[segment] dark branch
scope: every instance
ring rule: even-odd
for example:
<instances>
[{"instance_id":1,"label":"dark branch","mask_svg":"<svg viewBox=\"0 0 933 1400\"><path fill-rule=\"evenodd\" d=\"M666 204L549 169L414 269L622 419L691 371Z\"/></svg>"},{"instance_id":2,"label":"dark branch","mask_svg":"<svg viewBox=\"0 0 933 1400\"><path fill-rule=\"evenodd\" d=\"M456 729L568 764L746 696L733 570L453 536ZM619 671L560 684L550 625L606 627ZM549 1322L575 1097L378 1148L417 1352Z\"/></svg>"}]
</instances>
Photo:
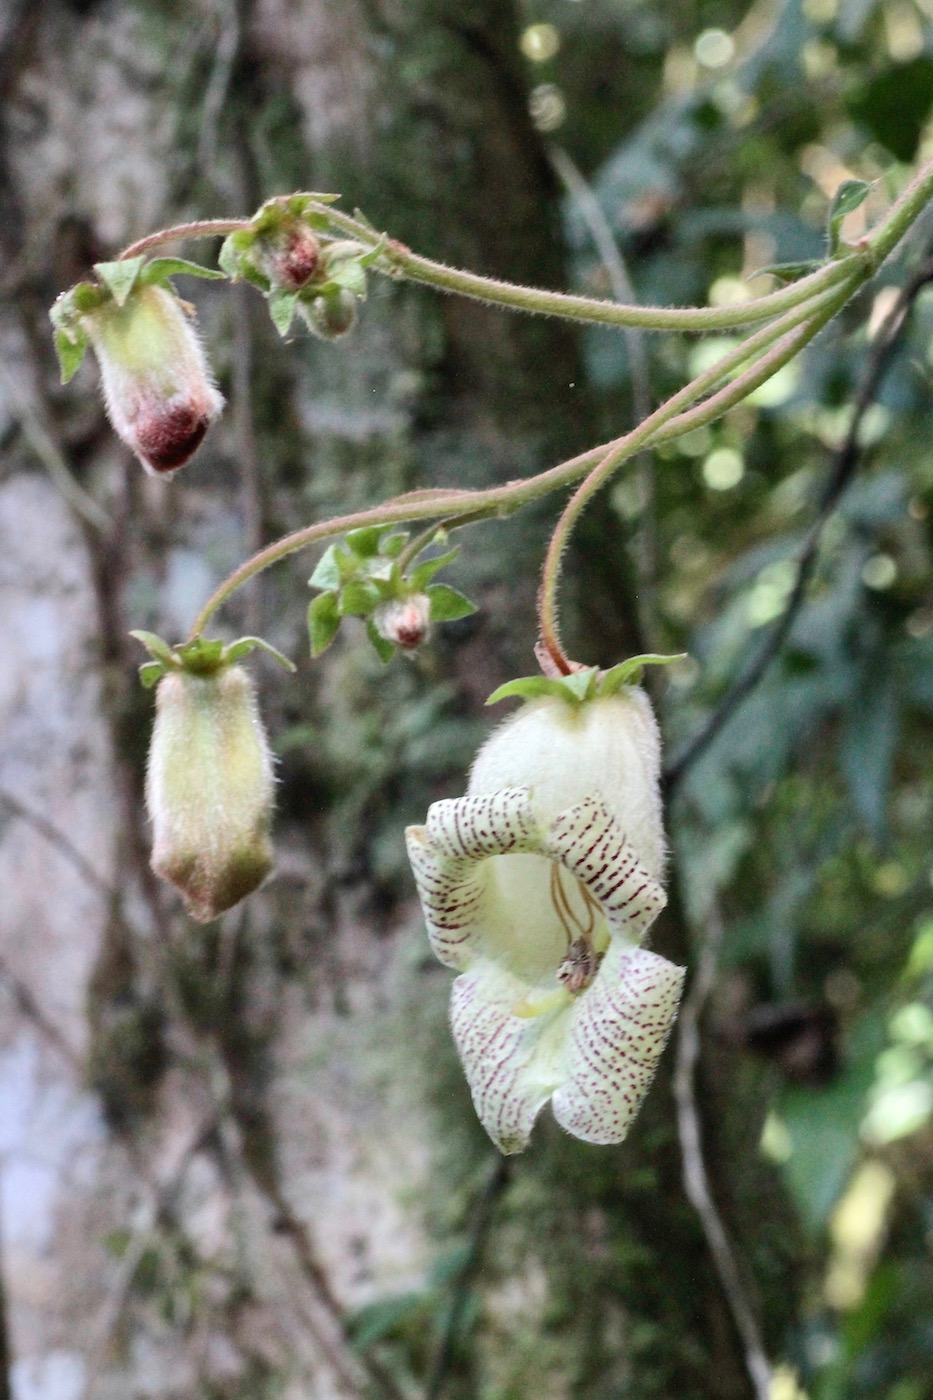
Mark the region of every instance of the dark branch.
<instances>
[{"instance_id":1,"label":"dark branch","mask_svg":"<svg viewBox=\"0 0 933 1400\"><path fill-rule=\"evenodd\" d=\"M671 798L687 774L762 680L781 650L799 613L817 562L823 531L857 470L860 456L859 431L865 413L874 400L907 322L909 312L921 290L933 280L933 258L928 257L904 286L895 304L881 326L872 347L855 402L846 438L834 456L819 502L817 514L798 558L794 584L784 611L765 639L756 657L712 712L703 728L665 770L664 785L667 798Z\"/></svg>"},{"instance_id":2,"label":"dark branch","mask_svg":"<svg viewBox=\"0 0 933 1400\"><path fill-rule=\"evenodd\" d=\"M41 814L33 810L6 789L0 787L0 802L15 816L31 827L61 854L83 878L88 885L108 900L113 900L115 892L105 879L100 875L67 835Z\"/></svg>"}]
</instances>

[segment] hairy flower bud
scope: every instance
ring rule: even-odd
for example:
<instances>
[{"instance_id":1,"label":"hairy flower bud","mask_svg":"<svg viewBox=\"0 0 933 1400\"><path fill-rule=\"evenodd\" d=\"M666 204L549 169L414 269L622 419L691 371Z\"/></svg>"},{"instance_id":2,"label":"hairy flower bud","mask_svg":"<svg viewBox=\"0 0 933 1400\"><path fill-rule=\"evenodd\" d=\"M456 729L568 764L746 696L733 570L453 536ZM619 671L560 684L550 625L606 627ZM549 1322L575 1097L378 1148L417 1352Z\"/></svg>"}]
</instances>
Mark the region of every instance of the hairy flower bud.
<instances>
[{"instance_id":1,"label":"hairy flower bud","mask_svg":"<svg viewBox=\"0 0 933 1400\"><path fill-rule=\"evenodd\" d=\"M152 869L179 889L191 916L201 922L210 922L258 887L273 867L273 854L269 834L273 808L272 760L248 673L237 665L227 665L205 676L185 671L168 671L158 683L156 720L151 744L146 786L147 805L154 830Z\"/></svg>"},{"instance_id":2,"label":"hairy flower bud","mask_svg":"<svg viewBox=\"0 0 933 1400\"><path fill-rule=\"evenodd\" d=\"M224 403L213 381L197 332L176 296L162 285L141 285L134 288L122 306L110 299L82 317L82 325L100 364L106 407L115 430L151 474L169 475L190 460Z\"/></svg>"},{"instance_id":3,"label":"hairy flower bud","mask_svg":"<svg viewBox=\"0 0 933 1400\"><path fill-rule=\"evenodd\" d=\"M357 319L357 298L345 289L316 296L309 300L301 299L298 304L298 309L309 330L320 339L333 340L341 338L351 330Z\"/></svg>"},{"instance_id":4,"label":"hairy flower bud","mask_svg":"<svg viewBox=\"0 0 933 1400\"><path fill-rule=\"evenodd\" d=\"M256 268L267 278L273 291L296 292L305 286L318 270L321 254L320 243L311 229L299 219L288 219L274 230L257 238L249 255Z\"/></svg>"},{"instance_id":5,"label":"hairy flower bud","mask_svg":"<svg viewBox=\"0 0 933 1400\"><path fill-rule=\"evenodd\" d=\"M424 641L429 627L431 602L426 594L420 593L403 598L392 599L378 606L373 615L373 623L380 636L406 650L414 650Z\"/></svg>"}]
</instances>

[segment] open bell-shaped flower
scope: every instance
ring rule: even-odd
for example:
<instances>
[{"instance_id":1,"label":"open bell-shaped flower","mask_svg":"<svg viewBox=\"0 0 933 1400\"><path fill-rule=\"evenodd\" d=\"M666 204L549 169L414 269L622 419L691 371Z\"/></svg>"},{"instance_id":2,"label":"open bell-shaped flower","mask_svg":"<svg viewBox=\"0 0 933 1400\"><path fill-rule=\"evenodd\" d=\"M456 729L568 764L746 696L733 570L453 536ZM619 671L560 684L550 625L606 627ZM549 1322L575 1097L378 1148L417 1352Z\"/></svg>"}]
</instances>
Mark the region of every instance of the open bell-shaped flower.
<instances>
[{"instance_id":1,"label":"open bell-shaped flower","mask_svg":"<svg viewBox=\"0 0 933 1400\"><path fill-rule=\"evenodd\" d=\"M466 797L432 804L425 825L407 829L408 848L432 946L440 960L460 971L452 990L451 1026L480 1120L504 1154L523 1150L542 1105L550 1099L556 1120L575 1137L605 1145L623 1140L652 1079L679 1003L684 971L639 945L666 901L660 881L665 853L659 789L660 754L657 727L645 692L631 686L578 704L550 694L525 705L491 736L475 760Z\"/></svg>"}]
</instances>

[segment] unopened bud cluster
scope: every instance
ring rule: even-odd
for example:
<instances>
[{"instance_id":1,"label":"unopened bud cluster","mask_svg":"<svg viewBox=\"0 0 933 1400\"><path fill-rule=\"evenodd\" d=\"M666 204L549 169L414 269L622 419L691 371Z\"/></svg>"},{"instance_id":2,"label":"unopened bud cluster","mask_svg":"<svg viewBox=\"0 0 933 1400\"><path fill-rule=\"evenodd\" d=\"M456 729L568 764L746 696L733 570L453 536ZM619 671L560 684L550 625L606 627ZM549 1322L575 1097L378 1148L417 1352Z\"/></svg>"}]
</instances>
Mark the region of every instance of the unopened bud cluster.
<instances>
[{"instance_id":1,"label":"unopened bud cluster","mask_svg":"<svg viewBox=\"0 0 933 1400\"><path fill-rule=\"evenodd\" d=\"M366 296L366 270L376 254L353 240L319 238L317 228L322 217L311 209L316 197L301 194L271 199L265 203L245 228L235 231L226 239L220 254L220 265L229 276L249 281L266 295L274 324L282 335L288 332L296 313L311 332L321 339L334 340L346 335L356 322L358 302Z\"/></svg>"},{"instance_id":2,"label":"unopened bud cluster","mask_svg":"<svg viewBox=\"0 0 933 1400\"><path fill-rule=\"evenodd\" d=\"M431 599L424 593L416 593L403 598L392 599L378 606L373 615L373 624L380 637L406 651L416 650L425 639L429 628L431 612Z\"/></svg>"}]
</instances>

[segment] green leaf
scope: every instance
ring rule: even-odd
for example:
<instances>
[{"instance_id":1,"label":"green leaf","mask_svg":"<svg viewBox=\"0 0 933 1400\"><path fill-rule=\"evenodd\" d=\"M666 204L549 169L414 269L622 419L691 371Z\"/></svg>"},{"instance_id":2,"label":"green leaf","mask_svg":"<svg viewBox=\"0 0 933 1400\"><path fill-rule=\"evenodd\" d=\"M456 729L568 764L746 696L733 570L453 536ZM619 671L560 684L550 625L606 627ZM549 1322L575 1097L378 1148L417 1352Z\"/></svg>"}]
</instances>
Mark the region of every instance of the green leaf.
<instances>
[{"instance_id":1,"label":"green leaf","mask_svg":"<svg viewBox=\"0 0 933 1400\"><path fill-rule=\"evenodd\" d=\"M636 684L640 682L643 668L649 665L666 665L686 659L686 653L678 654L644 654L631 658L604 672L597 683L596 694L600 697L608 696L617 693L625 684Z\"/></svg>"},{"instance_id":2,"label":"green leaf","mask_svg":"<svg viewBox=\"0 0 933 1400\"><path fill-rule=\"evenodd\" d=\"M371 250L361 255L358 260L360 267L364 268L373 267L385 250L388 240L387 235L383 234L380 238L378 244L374 246Z\"/></svg>"},{"instance_id":3,"label":"green leaf","mask_svg":"<svg viewBox=\"0 0 933 1400\"><path fill-rule=\"evenodd\" d=\"M566 694L561 698L568 698L573 702L580 703L595 697L595 689L599 674L596 668L587 668L573 673L560 679L558 683Z\"/></svg>"},{"instance_id":4,"label":"green leaf","mask_svg":"<svg viewBox=\"0 0 933 1400\"><path fill-rule=\"evenodd\" d=\"M135 285L146 260L142 256L134 258L94 264L94 269L101 281L111 293L117 306L122 307L131 293Z\"/></svg>"},{"instance_id":5,"label":"green leaf","mask_svg":"<svg viewBox=\"0 0 933 1400\"><path fill-rule=\"evenodd\" d=\"M765 275L770 275L783 282L790 283L820 268L824 264L819 260L806 260L802 261L767 265L758 269L749 276L748 281L753 277Z\"/></svg>"},{"instance_id":6,"label":"green leaf","mask_svg":"<svg viewBox=\"0 0 933 1400\"><path fill-rule=\"evenodd\" d=\"M159 661L154 660L142 664L138 669L140 681L145 689L150 689L155 686L165 673L166 667Z\"/></svg>"},{"instance_id":7,"label":"green leaf","mask_svg":"<svg viewBox=\"0 0 933 1400\"><path fill-rule=\"evenodd\" d=\"M268 296L268 304L270 315L274 325L280 336L284 338L289 332L295 312L298 297L296 293L274 292Z\"/></svg>"},{"instance_id":8,"label":"green leaf","mask_svg":"<svg viewBox=\"0 0 933 1400\"><path fill-rule=\"evenodd\" d=\"M839 246L842 223L846 216L861 206L870 192L872 186L863 180L847 180L840 185L833 198L828 215L827 234L831 254L836 252Z\"/></svg>"},{"instance_id":9,"label":"green leaf","mask_svg":"<svg viewBox=\"0 0 933 1400\"><path fill-rule=\"evenodd\" d=\"M250 230L238 230L231 234L224 240L218 255L218 263L221 270L230 278L236 278L242 275L241 268L242 257L252 246L256 235Z\"/></svg>"},{"instance_id":10,"label":"green leaf","mask_svg":"<svg viewBox=\"0 0 933 1400\"><path fill-rule=\"evenodd\" d=\"M404 548L409 538L409 532L398 532L392 533L384 532L379 545L379 553L385 557L392 559L397 558Z\"/></svg>"},{"instance_id":11,"label":"green leaf","mask_svg":"<svg viewBox=\"0 0 933 1400\"><path fill-rule=\"evenodd\" d=\"M666 665L686 658L686 653L678 654L645 654L631 658L603 673L590 666L559 678L537 676L516 679L498 688L486 701L488 705L516 695L526 700L552 694L572 704L580 704L592 699L601 698L615 694L623 685L634 683L646 665Z\"/></svg>"},{"instance_id":12,"label":"green leaf","mask_svg":"<svg viewBox=\"0 0 933 1400\"><path fill-rule=\"evenodd\" d=\"M437 573L456 558L459 550L455 548L445 553L421 562L412 572L410 576L410 585L414 591L423 591Z\"/></svg>"},{"instance_id":13,"label":"green leaf","mask_svg":"<svg viewBox=\"0 0 933 1400\"><path fill-rule=\"evenodd\" d=\"M318 562L309 580L309 586L319 589L330 590L338 589L342 582L342 574L336 545L330 545Z\"/></svg>"},{"instance_id":14,"label":"green leaf","mask_svg":"<svg viewBox=\"0 0 933 1400\"><path fill-rule=\"evenodd\" d=\"M156 634L142 630L132 630L129 634L146 648L153 657L167 665L172 666L177 664L176 657L171 647L161 638Z\"/></svg>"},{"instance_id":15,"label":"green leaf","mask_svg":"<svg viewBox=\"0 0 933 1400\"><path fill-rule=\"evenodd\" d=\"M433 584L425 590L430 600L430 617L433 622L453 621L468 616L477 611L476 605L468 598L457 590L443 584Z\"/></svg>"},{"instance_id":16,"label":"green leaf","mask_svg":"<svg viewBox=\"0 0 933 1400\"><path fill-rule=\"evenodd\" d=\"M66 384L72 379L83 362L89 345L86 335L80 329L76 328L70 332L63 329L56 329L54 333L54 342L61 373L61 383Z\"/></svg>"},{"instance_id":17,"label":"green leaf","mask_svg":"<svg viewBox=\"0 0 933 1400\"><path fill-rule=\"evenodd\" d=\"M387 527L377 526L367 526L349 531L344 540L354 554L361 558L366 558L378 554L380 541Z\"/></svg>"},{"instance_id":18,"label":"green leaf","mask_svg":"<svg viewBox=\"0 0 933 1400\"><path fill-rule=\"evenodd\" d=\"M280 651L262 638L254 636L246 636L228 645L224 654L227 661L234 662L258 649L269 656L290 673L294 673L297 669L294 663Z\"/></svg>"},{"instance_id":19,"label":"green leaf","mask_svg":"<svg viewBox=\"0 0 933 1400\"><path fill-rule=\"evenodd\" d=\"M225 280L227 275L224 271L212 269L183 258L158 258L147 263L140 274L139 281L147 285L164 283L168 278L177 275L188 275L209 280Z\"/></svg>"},{"instance_id":20,"label":"green leaf","mask_svg":"<svg viewBox=\"0 0 933 1400\"><path fill-rule=\"evenodd\" d=\"M528 700L548 695L569 698L561 680L551 679L541 676L530 677L519 678L504 684L495 690L485 702L488 706L506 698L517 697Z\"/></svg>"},{"instance_id":21,"label":"green leaf","mask_svg":"<svg viewBox=\"0 0 933 1400\"><path fill-rule=\"evenodd\" d=\"M353 216L356 221L362 224L372 233L384 239L386 234L379 235L378 231L375 226L362 211L358 207L353 210Z\"/></svg>"},{"instance_id":22,"label":"green leaf","mask_svg":"<svg viewBox=\"0 0 933 1400\"><path fill-rule=\"evenodd\" d=\"M339 610L342 615L348 615L365 617L370 616L381 599L381 592L373 582L360 580L351 580L341 588L339 599Z\"/></svg>"},{"instance_id":23,"label":"green leaf","mask_svg":"<svg viewBox=\"0 0 933 1400\"><path fill-rule=\"evenodd\" d=\"M389 663L396 650L395 644L381 636L370 618L367 624L367 634L370 641L383 663Z\"/></svg>"},{"instance_id":24,"label":"green leaf","mask_svg":"<svg viewBox=\"0 0 933 1400\"><path fill-rule=\"evenodd\" d=\"M310 603L307 614L310 645L312 658L317 658L329 647L339 629L340 617L336 593L329 591L321 594Z\"/></svg>"}]
</instances>

